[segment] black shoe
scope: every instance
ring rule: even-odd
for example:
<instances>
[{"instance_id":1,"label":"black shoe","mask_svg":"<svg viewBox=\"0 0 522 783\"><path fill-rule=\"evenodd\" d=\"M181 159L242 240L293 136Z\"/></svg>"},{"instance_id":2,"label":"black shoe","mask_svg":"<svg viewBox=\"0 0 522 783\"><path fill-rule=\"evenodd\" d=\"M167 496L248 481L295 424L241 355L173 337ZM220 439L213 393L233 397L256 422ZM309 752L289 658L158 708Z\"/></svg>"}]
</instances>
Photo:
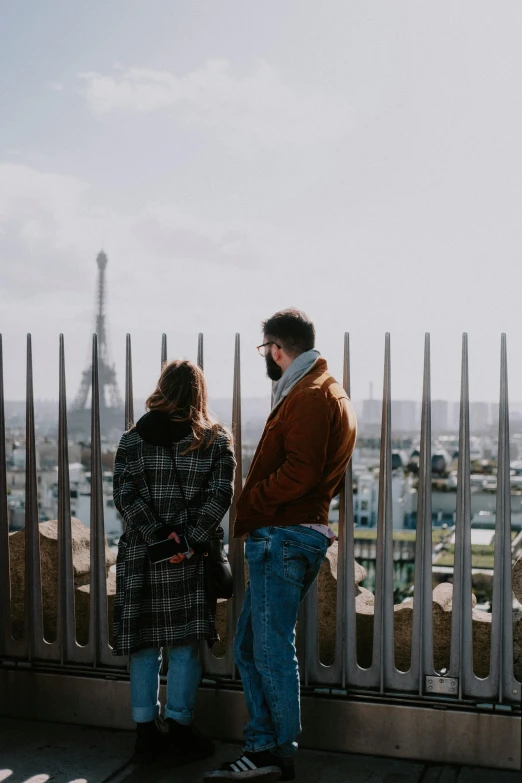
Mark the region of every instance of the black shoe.
<instances>
[{"instance_id":1,"label":"black shoe","mask_svg":"<svg viewBox=\"0 0 522 783\"><path fill-rule=\"evenodd\" d=\"M143 723L137 723L135 748L132 762L139 764L145 764L152 763L167 750L167 735L162 732L155 721Z\"/></svg>"},{"instance_id":2,"label":"black shoe","mask_svg":"<svg viewBox=\"0 0 522 783\"><path fill-rule=\"evenodd\" d=\"M213 742L207 738L203 737L197 729L191 725L183 725L172 719L168 718L167 721L169 728L168 761L173 766L178 766L211 757L215 751L215 747Z\"/></svg>"},{"instance_id":3,"label":"black shoe","mask_svg":"<svg viewBox=\"0 0 522 783\"><path fill-rule=\"evenodd\" d=\"M217 770L212 770L204 773L203 780L232 780L263 781L263 783L274 783L279 780L286 781L295 779L295 768L292 760L277 756L269 750L254 752L247 751L234 762L226 762Z\"/></svg>"}]
</instances>

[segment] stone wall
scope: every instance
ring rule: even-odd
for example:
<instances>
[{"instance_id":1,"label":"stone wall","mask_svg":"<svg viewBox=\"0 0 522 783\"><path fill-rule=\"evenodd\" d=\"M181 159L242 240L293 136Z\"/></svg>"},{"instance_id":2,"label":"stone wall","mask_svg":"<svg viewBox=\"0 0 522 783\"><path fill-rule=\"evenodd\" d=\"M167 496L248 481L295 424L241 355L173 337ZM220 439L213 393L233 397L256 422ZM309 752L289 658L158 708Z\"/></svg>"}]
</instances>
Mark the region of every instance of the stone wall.
<instances>
[{"instance_id":1,"label":"stone wall","mask_svg":"<svg viewBox=\"0 0 522 783\"><path fill-rule=\"evenodd\" d=\"M318 576L319 627L318 635L320 660L326 665L334 663L336 628L338 545L336 541L329 549ZM373 649L374 595L360 584L367 578L364 568L354 560L357 660L364 669L371 665ZM434 664L437 671L449 668L452 612L453 584L441 583L433 591L433 618ZM409 671L411 660L412 627L414 598L394 606L395 664L400 671ZM472 619L475 675L485 677L489 674L491 635L491 614L475 609L476 600L473 595ZM515 676L519 681L522 677L522 616L514 618L514 646ZM213 650L218 656L224 653L226 634L226 601L220 601L216 621L221 640ZM522 557L513 567L513 593L522 604Z\"/></svg>"},{"instance_id":2,"label":"stone wall","mask_svg":"<svg viewBox=\"0 0 522 783\"><path fill-rule=\"evenodd\" d=\"M319 616L318 637L320 660L327 665L333 662L335 652L337 591L338 546L336 541L329 549L318 578ZM88 641L89 624L90 576L90 531L80 520L73 518L71 524L77 640L82 645ZM42 599L45 638L50 642L56 638L57 579L57 521L51 521L39 524L42 583ZM364 568L354 561L354 570L357 646L357 658L360 665L366 668L371 665L373 645L374 595L361 585L367 576ZM451 583L443 583L436 586L433 592L434 664L437 671L449 667L453 588ZM9 535L10 553L12 631L15 638L22 638L24 631L25 551L24 530ZM410 668L414 598L394 607L395 663L399 670L406 671ZM477 676L486 677L489 671L491 635L491 614L474 609L476 601L473 596L472 618L474 653L474 669ZM117 559L105 544L109 629L111 637L114 599L116 590L115 575L110 569ZM214 647L214 652L218 657L225 652L227 633L227 601L218 601L216 623L221 639ZM519 681L522 677L522 614L514 618L514 647L515 675ZM513 592L518 601L522 603L522 557L513 566Z\"/></svg>"},{"instance_id":3,"label":"stone wall","mask_svg":"<svg viewBox=\"0 0 522 783\"><path fill-rule=\"evenodd\" d=\"M88 642L89 624L90 564L90 530L79 519L71 518L72 551L76 621L76 639L81 644ZM54 641L56 637L57 605L58 544L57 539L58 522L54 520L39 524L44 634L47 641ZM12 635L16 638L21 638L24 633L25 581L25 531L21 530L10 534L9 538L10 558ZM112 615L115 592L115 575L108 570L115 564L116 556L105 544L105 562L106 566L109 622L109 627L112 631Z\"/></svg>"}]
</instances>

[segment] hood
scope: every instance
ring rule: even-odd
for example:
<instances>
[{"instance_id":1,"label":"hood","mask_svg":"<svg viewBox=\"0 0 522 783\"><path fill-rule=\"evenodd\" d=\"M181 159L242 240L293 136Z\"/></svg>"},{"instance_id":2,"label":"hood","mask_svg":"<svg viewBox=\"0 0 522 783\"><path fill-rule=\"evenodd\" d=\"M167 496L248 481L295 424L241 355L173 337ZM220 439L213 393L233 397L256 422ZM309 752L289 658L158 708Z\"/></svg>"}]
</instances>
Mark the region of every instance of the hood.
<instances>
[{"instance_id":1,"label":"hood","mask_svg":"<svg viewBox=\"0 0 522 783\"><path fill-rule=\"evenodd\" d=\"M136 424L136 429L141 438L145 441L150 444L170 447L173 443L177 443L192 434L192 427L190 421L180 421L172 420L166 412L152 410L141 417Z\"/></svg>"}]
</instances>

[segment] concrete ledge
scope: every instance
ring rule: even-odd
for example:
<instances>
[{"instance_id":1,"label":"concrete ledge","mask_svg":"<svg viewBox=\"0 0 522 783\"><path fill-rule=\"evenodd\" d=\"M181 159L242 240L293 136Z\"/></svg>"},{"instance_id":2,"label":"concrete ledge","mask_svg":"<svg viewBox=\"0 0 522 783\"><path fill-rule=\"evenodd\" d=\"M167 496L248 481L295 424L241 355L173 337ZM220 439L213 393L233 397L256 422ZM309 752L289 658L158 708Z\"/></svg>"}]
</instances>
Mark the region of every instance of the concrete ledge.
<instances>
[{"instance_id":1,"label":"concrete ledge","mask_svg":"<svg viewBox=\"0 0 522 783\"><path fill-rule=\"evenodd\" d=\"M346 698L305 695L302 700L303 724L304 728L300 743L304 748L411 759L434 762L521 770L521 718L517 715L456 709L435 709L430 707L392 703L365 702ZM118 729L134 729L130 714L129 681L17 670L2 670L0 674L0 715L4 716ZM242 691L223 688L202 687L199 692L196 721L203 731L216 738L228 741L241 741L242 729L247 717Z\"/></svg>"}]
</instances>

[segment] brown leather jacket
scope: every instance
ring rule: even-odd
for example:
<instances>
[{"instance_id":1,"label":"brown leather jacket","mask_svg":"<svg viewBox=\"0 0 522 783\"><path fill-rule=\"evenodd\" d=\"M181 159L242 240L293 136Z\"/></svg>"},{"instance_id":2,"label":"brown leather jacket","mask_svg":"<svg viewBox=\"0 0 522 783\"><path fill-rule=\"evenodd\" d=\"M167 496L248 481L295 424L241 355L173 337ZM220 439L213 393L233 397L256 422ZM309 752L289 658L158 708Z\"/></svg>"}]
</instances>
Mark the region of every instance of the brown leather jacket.
<instances>
[{"instance_id":1,"label":"brown leather jacket","mask_svg":"<svg viewBox=\"0 0 522 783\"><path fill-rule=\"evenodd\" d=\"M340 486L355 445L356 435L356 418L352 404L343 389L328 372L326 360L319 358L308 372L291 390L270 415L255 454L242 492L238 500L233 537L240 537L259 527L292 525L303 523L327 524L330 501Z\"/></svg>"}]
</instances>

